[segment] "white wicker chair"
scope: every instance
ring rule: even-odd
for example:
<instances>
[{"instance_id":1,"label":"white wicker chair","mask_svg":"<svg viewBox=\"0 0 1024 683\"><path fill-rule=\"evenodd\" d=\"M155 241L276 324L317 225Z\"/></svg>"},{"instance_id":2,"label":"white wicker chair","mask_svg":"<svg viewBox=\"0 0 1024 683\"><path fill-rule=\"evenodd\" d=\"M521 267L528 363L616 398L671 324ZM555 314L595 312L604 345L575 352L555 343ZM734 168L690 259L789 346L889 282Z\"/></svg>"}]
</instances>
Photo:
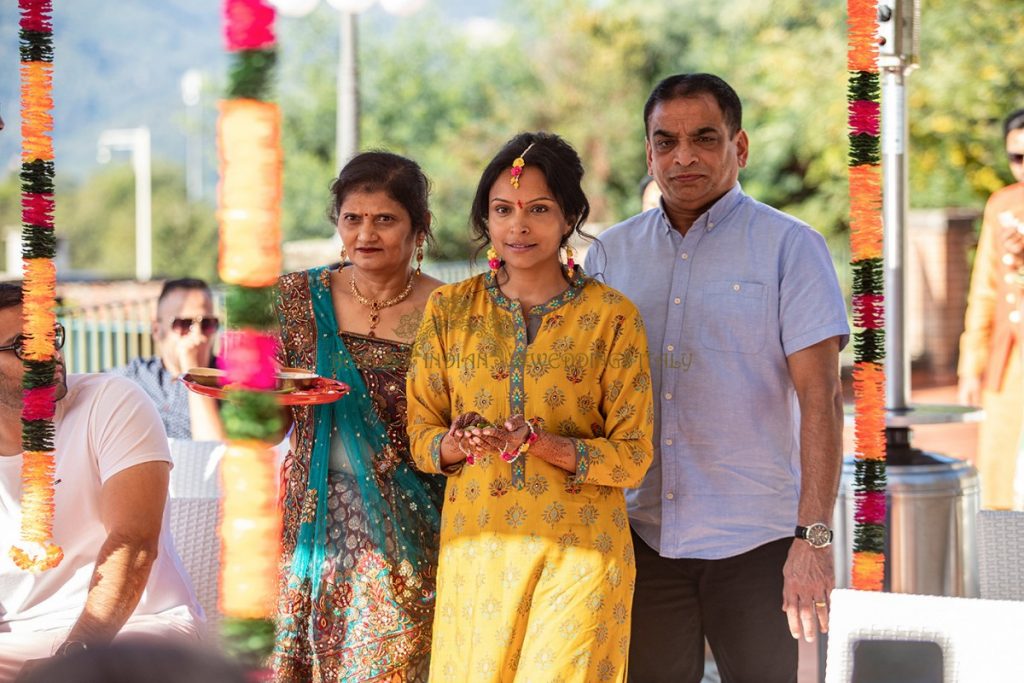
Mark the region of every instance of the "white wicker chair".
<instances>
[{"instance_id":1,"label":"white wicker chair","mask_svg":"<svg viewBox=\"0 0 1024 683\"><path fill-rule=\"evenodd\" d=\"M983 510L978 513L977 520L980 598L996 600L1013 600L1024 601L1024 511L1005 511Z\"/></svg>"},{"instance_id":2,"label":"white wicker chair","mask_svg":"<svg viewBox=\"0 0 1024 683\"><path fill-rule=\"evenodd\" d=\"M968 683L996 681L1024 681L1024 603L1018 602L872 592L838 589L832 593L826 672L826 683L847 683L852 680L855 643L865 640L928 641L936 642L943 651L944 683Z\"/></svg>"},{"instance_id":3,"label":"white wicker chair","mask_svg":"<svg viewBox=\"0 0 1024 683\"><path fill-rule=\"evenodd\" d=\"M217 532L219 517L219 464L224 445L217 442L195 442L186 440L170 439L169 444L174 467L171 474L169 507L171 531L177 551L190 578L198 600L206 615L208 632L216 634L219 618L218 602L220 544Z\"/></svg>"}]
</instances>

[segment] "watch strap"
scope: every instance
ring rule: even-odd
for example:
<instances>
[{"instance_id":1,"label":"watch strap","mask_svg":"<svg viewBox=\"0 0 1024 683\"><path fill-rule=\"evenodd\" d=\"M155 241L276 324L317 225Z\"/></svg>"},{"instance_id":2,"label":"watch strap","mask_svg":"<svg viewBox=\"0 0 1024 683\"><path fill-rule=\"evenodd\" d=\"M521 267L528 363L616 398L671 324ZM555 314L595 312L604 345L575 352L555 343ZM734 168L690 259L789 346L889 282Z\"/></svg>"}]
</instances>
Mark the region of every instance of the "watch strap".
<instances>
[{"instance_id":1,"label":"watch strap","mask_svg":"<svg viewBox=\"0 0 1024 683\"><path fill-rule=\"evenodd\" d=\"M58 657L65 656L76 653L88 651L88 647L85 642L72 640L70 641L66 641L59 646L53 655Z\"/></svg>"},{"instance_id":2,"label":"watch strap","mask_svg":"<svg viewBox=\"0 0 1024 683\"><path fill-rule=\"evenodd\" d=\"M828 525L822 522L817 522L807 526L796 525L794 532L795 538L807 541L812 547L819 548L824 548L831 544L834 538L834 532ZM824 534L825 538L821 539L816 537Z\"/></svg>"}]
</instances>

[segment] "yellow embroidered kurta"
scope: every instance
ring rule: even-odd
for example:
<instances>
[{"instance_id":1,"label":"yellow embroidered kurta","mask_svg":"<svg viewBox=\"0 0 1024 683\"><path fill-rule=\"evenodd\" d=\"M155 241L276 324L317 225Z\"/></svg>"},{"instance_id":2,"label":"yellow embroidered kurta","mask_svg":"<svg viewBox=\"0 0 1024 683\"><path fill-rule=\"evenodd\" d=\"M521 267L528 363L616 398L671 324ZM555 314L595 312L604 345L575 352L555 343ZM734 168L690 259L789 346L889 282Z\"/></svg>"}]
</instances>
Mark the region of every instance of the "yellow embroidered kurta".
<instances>
[{"instance_id":1,"label":"yellow embroidered kurta","mask_svg":"<svg viewBox=\"0 0 1024 683\"><path fill-rule=\"evenodd\" d=\"M625 681L635 569L623 489L640 483L652 459L653 411L645 332L637 309L619 292L578 274L570 290L529 313L542 318L535 339L527 344L527 321L518 302L507 300L485 275L438 289L431 297L412 353L407 392L410 444L414 460L423 471L440 472L439 445L454 416L474 410L495 424L516 413L538 420L538 429L574 439L577 461L575 476L529 454L510 465L498 457L485 457L449 476L443 511L430 679L435 682L574 682Z\"/></svg>"}]
</instances>

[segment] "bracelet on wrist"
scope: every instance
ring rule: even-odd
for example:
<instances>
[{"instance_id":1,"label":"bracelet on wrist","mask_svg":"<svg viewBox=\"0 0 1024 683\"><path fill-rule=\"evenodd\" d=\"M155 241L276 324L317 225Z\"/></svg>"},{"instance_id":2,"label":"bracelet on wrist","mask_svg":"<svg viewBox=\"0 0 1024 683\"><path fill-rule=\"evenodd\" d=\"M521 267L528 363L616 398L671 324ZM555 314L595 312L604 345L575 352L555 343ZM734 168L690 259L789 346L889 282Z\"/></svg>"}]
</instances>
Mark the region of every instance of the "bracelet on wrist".
<instances>
[{"instance_id":1,"label":"bracelet on wrist","mask_svg":"<svg viewBox=\"0 0 1024 683\"><path fill-rule=\"evenodd\" d=\"M461 439L455 439L457 448L462 452L465 457L466 464L471 465L475 464L476 458L477 457L475 453L464 448L463 444Z\"/></svg>"},{"instance_id":2,"label":"bracelet on wrist","mask_svg":"<svg viewBox=\"0 0 1024 683\"><path fill-rule=\"evenodd\" d=\"M520 457L526 454L530 448L539 438L531 422L527 419L526 426L528 429L528 433L526 437L519 447L513 451L502 451L501 456L504 461L510 463L514 462Z\"/></svg>"}]
</instances>

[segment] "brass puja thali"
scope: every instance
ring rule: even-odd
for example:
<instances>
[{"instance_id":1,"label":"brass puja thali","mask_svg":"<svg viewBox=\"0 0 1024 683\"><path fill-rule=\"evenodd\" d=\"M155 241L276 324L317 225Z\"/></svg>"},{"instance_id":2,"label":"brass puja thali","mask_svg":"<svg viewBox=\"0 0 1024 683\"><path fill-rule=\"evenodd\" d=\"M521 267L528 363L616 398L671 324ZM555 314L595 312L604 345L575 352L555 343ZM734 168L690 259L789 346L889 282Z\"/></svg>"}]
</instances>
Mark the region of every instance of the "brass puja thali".
<instances>
[{"instance_id":1,"label":"brass puja thali","mask_svg":"<svg viewBox=\"0 0 1024 683\"><path fill-rule=\"evenodd\" d=\"M322 377L302 369L292 368L282 368L276 375L276 387L273 393L277 394L282 405L312 405L330 403L339 399L349 392L349 386L336 380ZM199 367L190 370L182 376L181 380L189 390L201 395L225 400L231 387L225 385L226 373L220 369Z\"/></svg>"}]
</instances>

